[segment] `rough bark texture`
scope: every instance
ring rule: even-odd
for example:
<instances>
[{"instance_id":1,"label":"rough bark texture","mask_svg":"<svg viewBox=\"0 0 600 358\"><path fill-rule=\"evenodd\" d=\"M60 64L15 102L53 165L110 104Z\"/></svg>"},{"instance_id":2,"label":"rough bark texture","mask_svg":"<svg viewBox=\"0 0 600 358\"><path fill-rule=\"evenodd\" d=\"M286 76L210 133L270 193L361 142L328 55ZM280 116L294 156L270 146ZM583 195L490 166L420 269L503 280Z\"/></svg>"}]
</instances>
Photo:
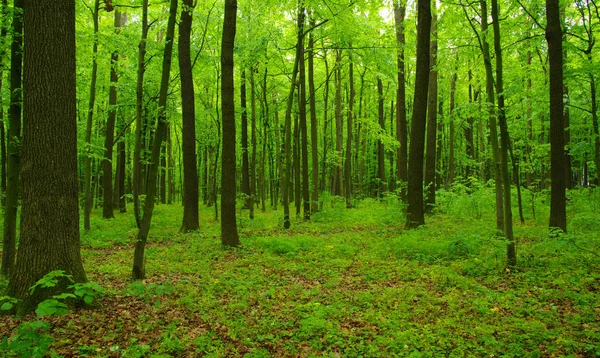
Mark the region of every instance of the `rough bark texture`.
<instances>
[{"instance_id":1,"label":"rough bark texture","mask_svg":"<svg viewBox=\"0 0 600 358\"><path fill-rule=\"evenodd\" d=\"M86 278L80 255L77 153L76 66L75 55L75 3L66 1L38 0L24 0L24 40L26 53L24 65L24 118L21 175L23 202L22 208L20 244L15 268L9 282L7 294L24 300L19 308L19 314L27 313L50 293L37 290L31 295L28 289L39 279L52 270L63 270L72 276L76 282L85 282Z\"/></svg>"},{"instance_id":2,"label":"rough bark texture","mask_svg":"<svg viewBox=\"0 0 600 358\"><path fill-rule=\"evenodd\" d=\"M134 261L132 271L132 278L138 280L146 278L144 257L145 247L147 241L151 223L157 189L157 177L160 161L161 147L166 135L167 126L166 117L166 107L171 64L171 58L173 46L175 20L177 9L177 0L171 0L165 46L164 50L162 72L158 108L159 108L156 128L153 141L151 159L148 170L148 176L146 188L146 197L143 215L140 221L140 227L137 235L134 256Z\"/></svg>"},{"instance_id":3,"label":"rough bark texture","mask_svg":"<svg viewBox=\"0 0 600 358\"><path fill-rule=\"evenodd\" d=\"M19 177L21 149L21 108L22 98L21 83L23 52L21 48L23 43L23 21L22 14L19 10L22 6L22 0L14 0L14 11L12 27L13 33L11 47L10 98L8 138L7 185L4 220L2 263L1 274L6 277L9 277L13 268L15 260L18 202L19 196Z\"/></svg>"},{"instance_id":4,"label":"rough bark texture","mask_svg":"<svg viewBox=\"0 0 600 358\"><path fill-rule=\"evenodd\" d=\"M405 71L404 48L405 44L404 25L404 21L406 9L404 0L395 1L394 10L396 37L398 48L397 63L398 69L397 80L398 84L396 104L396 115L397 119L396 124L396 133L397 139L400 145L398 149L397 158L397 176L402 186L408 179L407 169L408 157L408 132L406 108L406 92ZM406 190L403 185L403 189L400 192L402 199L406 200Z\"/></svg>"},{"instance_id":5,"label":"rough bark texture","mask_svg":"<svg viewBox=\"0 0 600 358\"><path fill-rule=\"evenodd\" d=\"M435 204L437 154L436 156L437 138L438 135L437 130L438 125L437 121L438 83L438 71L436 70L437 60L437 44L436 15L432 16L431 34L433 37L430 46L431 50L430 57L429 89L427 115L427 134L425 166L425 211L430 211Z\"/></svg>"},{"instance_id":6,"label":"rough bark texture","mask_svg":"<svg viewBox=\"0 0 600 358\"><path fill-rule=\"evenodd\" d=\"M428 86L430 54L430 43L431 11L430 0L418 0L418 15L417 54L417 59L414 100L411 129L411 138L408 168L408 191L407 196L408 202L406 227L412 228L424 225L423 194L423 170L424 148Z\"/></svg>"},{"instance_id":7,"label":"rough bark texture","mask_svg":"<svg viewBox=\"0 0 600 358\"><path fill-rule=\"evenodd\" d=\"M221 52L221 66L222 74L221 79L222 83L221 90L221 105L223 126L222 137L222 174L221 178L222 190L221 217L221 245L231 247L239 245L239 239L236 220L236 140L234 90L234 58L233 54L236 31L237 0L225 0L225 5Z\"/></svg>"},{"instance_id":8,"label":"rough bark texture","mask_svg":"<svg viewBox=\"0 0 600 358\"><path fill-rule=\"evenodd\" d=\"M181 79L182 115L182 140L184 185L183 194L183 204L184 208L182 225L181 230L185 232L199 230L199 211L198 204L199 200L197 160L196 155L195 103L194 86L192 74L192 67L190 51L190 41L192 22L193 0L183 0L183 6L179 28L178 54Z\"/></svg>"},{"instance_id":9,"label":"rough bark texture","mask_svg":"<svg viewBox=\"0 0 600 358\"><path fill-rule=\"evenodd\" d=\"M549 71L550 81L549 91L550 101L550 134L551 156L551 201L549 227L553 228L558 228L566 232L567 228L566 216L565 171L564 136L563 105L563 80L562 47L562 29L560 23L560 17L558 0L546 0L547 25L546 32L546 37L548 44L549 59L550 67Z\"/></svg>"}]
</instances>

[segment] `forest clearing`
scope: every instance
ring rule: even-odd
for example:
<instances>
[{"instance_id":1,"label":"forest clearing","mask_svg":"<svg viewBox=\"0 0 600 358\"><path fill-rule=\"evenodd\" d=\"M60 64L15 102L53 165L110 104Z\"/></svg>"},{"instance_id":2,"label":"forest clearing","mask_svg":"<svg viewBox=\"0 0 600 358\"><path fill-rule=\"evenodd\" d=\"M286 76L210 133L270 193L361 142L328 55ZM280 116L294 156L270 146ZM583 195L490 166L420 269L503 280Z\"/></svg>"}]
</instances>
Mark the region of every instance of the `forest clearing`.
<instances>
[{"instance_id":1,"label":"forest clearing","mask_svg":"<svg viewBox=\"0 0 600 358\"><path fill-rule=\"evenodd\" d=\"M537 220L527 215L525 225L515 224L520 264L512 271L505 270L505 243L490 224L494 214L492 188L481 188L467 197L455 192L442 192L439 207L425 228L409 231L402 228L403 205L392 196L381 202L369 199L357 203L355 209L346 209L344 201L329 197L311 223L295 222L291 230L281 229L282 211L259 213L252 221L240 215L241 248L221 250L218 226L209 207L201 210L202 228L201 232L180 234L181 208L177 205L159 205L147 254L148 279L141 281L130 281L130 267L135 231L131 215L118 214L112 221L95 220L93 231L82 236L82 257L90 280L106 288L95 309L78 309L60 317L48 316L38 319L50 326L38 334L50 336L51 350L64 356L119 357L238 357L278 357L309 356L378 357L504 356L508 357L597 356L600 352L600 260L597 255L600 246L599 193L595 191L576 191L571 193L570 235L548 238L544 217L548 214L547 195L536 198ZM35 315L0 321L0 336L26 321L36 321Z\"/></svg>"}]
</instances>

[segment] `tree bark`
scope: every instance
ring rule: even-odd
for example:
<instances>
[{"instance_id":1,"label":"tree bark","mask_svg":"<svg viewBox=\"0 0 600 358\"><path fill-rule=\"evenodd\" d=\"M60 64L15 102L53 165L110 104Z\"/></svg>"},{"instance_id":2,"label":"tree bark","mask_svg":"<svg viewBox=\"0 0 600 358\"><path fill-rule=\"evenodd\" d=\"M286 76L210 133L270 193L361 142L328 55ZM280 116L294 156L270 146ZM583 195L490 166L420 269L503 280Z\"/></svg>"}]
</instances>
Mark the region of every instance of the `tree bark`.
<instances>
[{"instance_id":1,"label":"tree bark","mask_svg":"<svg viewBox=\"0 0 600 358\"><path fill-rule=\"evenodd\" d=\"M144 256L145 248L150 228L154 207L154 203L157 190L157 176L160 162L160 158L162 145L165 139L167 129L166 112L166 106L171 64L176 14L177 10L177 0L171 0L163 58L163 62L158 107L158 115L156 129L154 135L152 148L151 159L148 170L148 176L146 188L146 199L144 205L144 210L136 240L132 273L132 278L136 280L140 280L146 277Z\"/></svg>"},{"instance_id":2,"label":"tree bark","mask_svg":"<svg viewBox=\"0 0 600 358\"><path fill-rule=\"evenodd\" d=\"M141 38L139 46L136 91L136 117L135 122L136 126L135 133L135 143L133 161L133 193L134 215L138 229L140 228L141 213L140 206L140 196L142 192L143 181L142 170L143 165L141 155L142 146L143 108L143 88L145 68L145 63L146 43L148 31L148 0L142 0L142 15Z\"/></svg>"},{"instance_id":3,"label":"tree bark","mask_svg":"<svg viewBox=\"0 0 600 358\"><path fill-rule=\"evenodd\" d=\"M90 87L90 94L88 110L88 115L86 124L85 141L86 144L84 162L84 229L86 232L90 231L90 218L93 200L91 186L91 179L92 175L91 166L91 143L93 120L95 105L96 92L97 72L98 66L97 62L98 42L98 34L99 26L98 22L99 6L100 0L95 0L92 14L94 26L92 56L92 69Z\"/></svg>"},{"instance_id":4,"label":"tree bark","mask_svg":"<svg viewBox=\"0 0 600 358\"><path fill-rule=\"evenodd\" d=\"M342 50L337 49L336 52L335 79L336 90L335 95L335 138L336 162L335 166L333 187L332 194L336 196L342 196L343 192L343 178L342 163L341 161L343 157L343 134L342 111L342 91L341 70Z\"/></svg>"},{"instance_id":5,"label":"tree bark","mask_svg":"<svg viewBox=\"0 0 600 358\"><path fill-rule=\"evenodd\" d=\"M296 79L298 71L300 58L302 51L300 38L303 36L304 15L300 7L298 11L298 19L297 23L298 29L295 58L293 68L289 94L288 94L284 128L284 144L285 166L283 170L283 178L281 188L284 211L284 228L289 228L291 224L289 210L289 202L290 192L289 188L291 180L291 158L292 144L291 121L292 109L296 84Z\"/></svg>"},{"instance_id":6,"label":"tree bark","mask_svg":"<svg viewBox=\"0 0 600 358\"><path fill-rule=\"evenodd\" d=\"M192 67L190 51L190 40L193 17L194 4L193 0L183 0L183 6L179 28L178 54L181 80L182 114L182 143L184 176L183 181L184 188L183 197L183 202L184 210L181 231L185 232L194 231L199 229L199 210L198 205L199 201L197 160L196 153L195 102L194 85L192 73Z\"/></svg>"},{"instance_id":7,"label":"tree bark","mask_svg":"<svg viewBox=\"0 0 600 358\"><path fill-rule=\"evenodd\" d=\"M435 204L436 184L436 169L438 160L436 154L437 136L442 134L437 132L437 124L438 81L438 72L436 68L437 64L437 42L436 15L433 13L431 25L431 34L433 37L430 43L430 57L429 88L427 114L427 133L425 167L425 206L424 210L428 213ZM435 13L435 5L432 5L432 9Z\"/></svg>"},{"instance_id":8,"label":"tree bark","mask_svg":"<svg viewBox=\"0 0 600 358\"><path fill-rule=\"evenodd\" d=\"M243 209L249 209L251 192L250 191L249 166L248 143L248 132L247 109L246 77L246 72L244 68L241 73L240 95L241 113L241 140L242 162L242 179L241 188L243 196Z\"/></svg>"},{"instance_id":9,"label":"tree bark","mask_svg":"<svg viewBox=\"0 0 600 358\"><path fill-rule=\"evenodd\" d=\"M406 10L404 0L397 0L394 4L394 11L396 35L396 39L398 47L397 63L398 69L397 80L398 84L396 104L396 127L396 134L399 145L397 156L397 174L401 187L400 195L401 199L406 200L406 189L405 184L408 179L407 169L408 161L408 132L406 108L406 91L405 68L404 50L405 44L404 25L404 21Z\"/></svg>"},{"instance_id":10,"label":"tree bark","mask_svg":"<svg viewBox=\"0 0 600 358\"><path fill-rule=\"evenodd\" d=\"M513 231L511 200L511 184L508 166L509 138L508 127L505 112L503 81L503 67L500 28L500 22L498 0L492 0L492 12L496 66L496 90L498 97L498 120L500 128L501 142L501 150L500 154L501 162L501 169L503 186L504 234L507 241L507 266L512 267L516 266L517 259L516 254L516 242Z\"/></svg>"},{"instance_id":11,"label":"tree bark","mask_svg":"<svg viewBox=\"0 0 600 358\"><path fill-rule=\"evenodd\" d=\"M566 186L564 174L565 170L564 137L563 102L563 73L562 30L560 22L560 16L558 0L546 0L546 11L547 17L546 38L548 43L548 47L550 84L549 88L550 106L550 136L551 158L551 203L549 224L550 228L558 228L565 232L567 231L566 212L566 197L565 190Z\"/></svg>"},{"instance_id":12,"label":"tree bark","mask_svg":"<svg viewBox=\"0 0 600 358\"><path fill-rule=\"evenodd\" d=\"M377 196L381 198L386 190L385 161L385 150L384 145L380 137L377 142L377 167L378 177ZM378 102L378 120L381 132L385 134L384 109L383 84L381 79L378 75L377 80Z\"/></svg>"},{"instance_id":13,"label":"tree bark","mask_svg":"<svg viewBox=\"0 0 600 358\"><path fill-rule=\"evenodd\" d=\"M114 134L117 112L116 108L117 102L117 92L116 87L118 80L117 68L119 57L119 53L115 49L111 56L111 66L110 79L111 85L109 91L109 104L108 117L105 129L105 150L103 164L103 218L114 218L113 204L112 169L112 165L114 138ZM115 8L114 17L114 26L117 33L122 25L122 19L119 10Z\"/></svg>"},{"instance_id":14,"label":"tree bark","mask_svg":"<svg viewBox=\"0 0 600 358\"><path fill-rule=\"evenodd\" d=\"M352 208L351 196L352 198L352 180L351 176L352 158L352 136L354 117L355 94L354 79L354 64L352 58L352 43L349 44L350 49L349 56L349 87L350 93L347 124L346 151L344 172L346 207L348 208Z\"/></svg>"},{"instance_id":15,"label":"tree bark","mask_svg":"<svg viewBox=\"0 0 600 358\"><path fill-rule=\"evenodd\" d=\"M22 49L23 39L23 14L21 10L23 6L22 0L15 0L13 7L13 21L12 26L13 32L11 46L10 98L8 140L8 148L6 201L5 205L4 220L2 263L1 274L7 278L11 275L15 262L17 219L20 180L19 176L21 156L21 129L22 91L21 86L23 53Z\"/></svg>"},{"instance_id":16,"label":"tree bark","mask_svg":"<svg viewBox=\"0 0 600 358\"><path fill-rule=\"evenodd\" d=\"M300 128L302 145L301 143L302 177L302 192L303 214L303 218L305 221L310 220L311 212L309 189L308 141L308 134L306 108L306 81L305 60L304 37L303 35L300 39L301 43L301 55L299 63L299 77L300 87L299 110ZM303 8L301 11L305 11Z\"/></svg>"},{"instance_id":17,"label":"tree bark","mask_svg":"<svg viewBox=\"0 0 600 358\"><path fill-rule=\"evenodd\" d=\"M222 189L221 206L221 242L223 246L234 247L239 245L236 217L236 138L234 92L234 43L236 32L236 22L237 0L225 0L225 6L221 52L221 79L222 83L221 90L221 106L223 126L222 137L222 168L221 185Z\"/></svg>"},{"instance_id":18,"label":"tree bark","mask_svg":"<svg viewBox=\"0 0 600 358\"><path fill-rule=\"evenodd\" d=\"M424 225L423 194L423 170L424 148L426 117L428 90L429 64L430 62L430 44L431 10L430 0L419 0L417 5L418 11L417 56L416 74L412 120L411 129L411 138L408 168L408 188L407 197L408 201L407 214L407 228L413 228Z\"/></svg>"},{"instance_id":19,"label":"tree bark","mask_svg":"<svg viewBox=\"0 0 600 358\"><path fill-rule=\"evenodd\" d=\"M319 181L318 140L318 125L316 111L316 105L315 94L316 96L314 77L314 40L312 31L309 35L308 51L308 72L309 94L310 114L311 136L311 147L312 171L311 175L312 179L311 202L311 212L317 212L319 209L319 204L318 200L319 194ZM311 20L311 27L314 27L315 23L314 20Z\"/></svg>"},{"instance_id":20,"label":"tree bark","mask_svg":"<svg viewBox=\"0 0 600 358\"><path fill-rule=\"evenodd\" d=\"M251 142L252 150L250 166L250 186L249 215L250 219L254 219L254 212L256 204L257 191L256 178L256 164L257 148L256 125L256 89L254 77L254 73L255 69L253 68L251 71L250 79L251 89Z\"/></svg>"},{"instance_id":21,"label":"tree bark","mask_svg":"<svg viewBox=\"0 0 600 358\"><path fill-rule=\"evenodd\" d=\"M63 270L77 282L86 282L86 277L80 255L77 150L76 67L75 24L75 3L66 1L36 0L25 0L23 4L25 57L23 82L24 86L24 116L21 179L23 200L21 216L21 228L20 243L16 264L8 285L8 295L22 300L17 313L21 315L33 310L39 302L66 286L64 281L56 289L29 291L30 287L51 270Z\"/></svg>"}]
</instances>

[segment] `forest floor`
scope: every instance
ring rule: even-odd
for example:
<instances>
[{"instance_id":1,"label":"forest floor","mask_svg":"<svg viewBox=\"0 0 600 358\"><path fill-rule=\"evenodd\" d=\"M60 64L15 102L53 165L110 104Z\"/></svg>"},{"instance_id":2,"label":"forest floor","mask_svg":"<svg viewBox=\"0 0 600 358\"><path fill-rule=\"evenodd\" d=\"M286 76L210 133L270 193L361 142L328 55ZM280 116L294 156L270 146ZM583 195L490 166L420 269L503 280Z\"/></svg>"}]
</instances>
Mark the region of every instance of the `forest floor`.
<instances>
[{"instance_id":1,"label":"forest floor","mask_svg":"<svg viewBox=\"0 0 600 358\"><path fill-rule=\"evenodd\" d=\"M138 283L130 280L134 240L136 231L132 213L118 214L116 219L106 220L93 216L91 233L82 234L82 255L89 280L99 283L107 290L96 309L76 310L58 317L0 317L0 337L15 337L20 323L39 320L49 323L52 355L107 357L308 357L315 356L348 357L408 356L415 357L466 356L540 357L567 356L591 357L600 355L600 193L582 190L570 192L569 234L550 237L547 230L548 198L541 194L533 201L527 192L526 224L520 224L515 207L515 231L518 242L518 266L510 271L505 266L505 243L494 228L493 193L486 187L470 194L438 192L438 206L423 228L406 232L402 204L392 197L379 201L368 199L356 202L356 208L346 210L344 203L326 196L321 211L313 215L311 222L293 221L291 230L282 230L282 211L256 211L256 219L248 220L248 211L239 211L239 228L242 246L232 251L220 248L219 223L214 220L214 208L202 208L200 232L179 234L182 211L181 205L157 205L146 255L147 279ZM532 219L532 202L536 205L536 219Z\"/></svg>"}]
</instances>

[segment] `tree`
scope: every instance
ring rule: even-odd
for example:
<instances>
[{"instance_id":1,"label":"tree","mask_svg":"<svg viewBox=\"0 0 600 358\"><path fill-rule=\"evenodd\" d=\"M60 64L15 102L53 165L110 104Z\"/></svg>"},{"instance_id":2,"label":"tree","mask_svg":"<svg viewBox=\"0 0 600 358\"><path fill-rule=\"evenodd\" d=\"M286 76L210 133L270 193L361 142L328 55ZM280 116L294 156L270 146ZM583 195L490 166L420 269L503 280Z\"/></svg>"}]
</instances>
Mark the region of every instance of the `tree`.
<instances>
[{"instance_id":1,"label":"tree","mask_svg":"<svg viewBox=\"0 0 600 358\"><path fill-rule=\"evenodd\" d=\"M318 198L319 196L319 181L318 140L318 130L316 106L315 94L314 65L314 41L313 32L311 31L309 35L308 50L308 71L309 93L310 114L311 136L311 149L312 169L311 176L312 180L311 201L311 212L317 212L319 208ZM311 20L310 24L313 28L315 25L315 21Z\"/></svg>"},{"instance_id":2,"label":"tree","mask_svg":"<svg viewBox=\"0 0 600 358\"><path fill-rule=\"evenodd\" d=\"M394 3L394 14L395 22L396 42L398 46L397 63L398 70L397 79L396 120L396 134L399 145L397 156L397 176L402 185L401 196L404 200L406 197L406 191L402 183L407 182L408 178L407 174L408 148L408 132L406 116L406 94L405 67L404 48L405 44L404 21L406 10L404 0L396 0Z\"/></svg>"},{"instance_id":3,"label":"tree","mask_svg":"<svg viewBox=\"0 0 600 358\"><path fill-rule=\"evenodd\" d=\"M93 121L95 107L97 75L98 69L97 57L98 47L98 40L99 20L98 22L100 0L95 0L93 9L91 9L94 26L94 35L92 53L92 71L90 85L90 93L86 126L85 139L86 146L85 150L84 167L84 231L90 231L90 217L92 209L93 199L91 183L92 175L92 166L91 145Z\"/></svg>"},{"instance_id":4,"label":"tree","mask_svg":"<svg viewBox=\"0 0 600 358\"><path fill-rule=\"evenodd\" d=\"M418 0L417 59L413 109L411 131L411 138L408 168L408 190L407 194L408 202L406 227L413 228L424 225L423 190L423 170L424 148L426 117L429 70L430 56L430 44L431 10L430 0Z\"/></svg>"},{"instance_id":5,"label":"tree","mask_svg":"<svg viewBox=\"0 0 600 358\"><path fill-rule=\"evenodd\" d=\"M132 272L132 278L138 280L144 279L146 275L144 258L145 246L147 241L151 223L157 190L157 177L160 161L161 151L162 145L165 139L167 130L166 107L170 74L175 25L175 21L177 9L177 0L171 0L169 12L169 17L167 26L166 39L163 56L162 72L159 95L157 123L152 146L151 161L149 165L146 189L146 199L144 205L143 215L140 221L140 225L136 239Z\"/></svg>"},{"instance_id":6,"label":"tree","mask_svg":"<svg viewBox=\"0 0 600 358\"><path fill-rule=\"evenodd\" d=\"M566 185L564 176L565 170L564 135L563 112L563 87L562 30L560 22L560 14L558 0L546 0L546 13L547 17L546 38L548 45L549 70L550 84L549 88L550 106L550 135L551 157L551 198L550 217L549 224L550 228L558 228L565 232L567 231L566 212L566 198L565 189Z\"/></svg>"},{"instance_id":7,"label":"tree","mask_svg":"<svg viewBox=\"0 0 600 358\"><path fill-rule=\"evenodd\" d=\"M221 50L221 68L222 74L221 79L222 83L221 90L221 105L223 122L222 139L222 173L221 180L222 192L221 215L221 242L223 246L235 247L239 245L239 239L236 220L236 138L234 92L234 58L233 54L236 31L237 0L225 0L225 4Z\"/></svg>"},{"instance_id":8,"label":"tree","mask_svg":"<svg viewBox=\"0 0 600 358\"><path fill-rule=\"evenodd\" d=\"M103 218L114 218L113 205L112 168L112 163L114 139L114 134L117 111L116 107L117 103L117 85L118 79L117 66L119 58L118 50L114 50L111 56L111 63L110 80L111 84L109 92L109 106L108 117L105 128L105 150L103 162ZM118 9L114 9L114 26L117 33L121 27L124 19Z\"/></svg>"},{"instance_id":9,"label":"tree","mask_svg":"<svg viewBox=\"0 0 600 358\"><path fill-rule=\"evenodd\" d=\"M300 85L299 94L299 122L301 138L302 183L303 220L310 220L311 213L311 209L309 191L309 177L308 154L308 134L306 108L306 79L305 62L304 35L298 39L301 41L301 54L299 62L299 81ZM304 12L305 8L300 10Z\"/></svg>"},{"instance_id":10,"label":"tree","mask_svg":"<svg viewBox=\"0 0 600 358\"><path fill-rule=\"evenodd\" d=\"M438 163L438 159L441 153L436 153L437 139L442 134L437 132L438 120L437 116L438 94L438 84L437 57L438 46L437 37L437 15L433 13L431 29L431 33L433 37L430 44L431 49L429 81L428 95L427 120L425 172L425 202L427 205L424 210L429 211L435 203L436 181L436 168ZM434 10L435 12L435 6L432 6Z\"/></svg>"},{"instance_id":11,"label":"tree","mask_svg":"<svg viewBox=\"0 0 600 358\"><path fill-rule=\"evenodd\" d=\"M192 68L190 52L190 40L192 24L192 15L194 7L193 0L183 0L183 6L179 28L179 40L178 45L180 74L181 80L182 112L182 140L184 175L183 181L184 187L183 200L184 210L182 226L182 231L193 231L199 229L199 212L198 204L199 200L198 185L198 178L196 148L195 104L194 85L192 75Z\"/></svg>"},{"instance_id":12,"label":"tree","mask_svg":"<svg viewBox=\"0 0 600 358\"><path fill-rule=\"evenodd\" d=\"M23 4L24 22L24 57L23 98L24 116L21 175L22 185L22 203L20 244L14 271L9 280L8 295L24 300L18 310L19 314L27 313L48 295L56 293L37 289L31 294L29 288L51 270L63 270L77 282L86 282L86 277L80 255L78 182L77 165L76 51L75 42L75 3L66 1L38 0L25 0Z\"/></svg>"},{"instance_id":13,"label":"tree","mask_svg":"<svg viewBox=\"0 0 600 358\"><path fill-rule=\"evenodd\" d=\"M388 189L386 187L385 164L385 151L383 142L381 138L379 138L377 144L377 164L378 180L377 193L379 197L382 197L384 192ZM384 118L384 104L383 89L383 85L380 75L377 78L378 104L378 120L382 133L385 131Z\"/></svg>"},{"instance_id":14,"label":"tree","mask_svg":"<svg viewBox=\"0 0 600 358\"><path fill-rule=\"evenodd\" d=\"M23 38L22 40L23 28L22 0L15 0L13 8L13 21L12 25L13 31L11 46L10 97L8 141L7 184L6 200L4 218L4 227L3 246L2 265L1 272L3 276L8 277L13 269L15 259L18 203L19 195L19 178L21 147L21 108L22 97L21 84L23 55L22 48Z\"/></svg>"}]
</instances>

